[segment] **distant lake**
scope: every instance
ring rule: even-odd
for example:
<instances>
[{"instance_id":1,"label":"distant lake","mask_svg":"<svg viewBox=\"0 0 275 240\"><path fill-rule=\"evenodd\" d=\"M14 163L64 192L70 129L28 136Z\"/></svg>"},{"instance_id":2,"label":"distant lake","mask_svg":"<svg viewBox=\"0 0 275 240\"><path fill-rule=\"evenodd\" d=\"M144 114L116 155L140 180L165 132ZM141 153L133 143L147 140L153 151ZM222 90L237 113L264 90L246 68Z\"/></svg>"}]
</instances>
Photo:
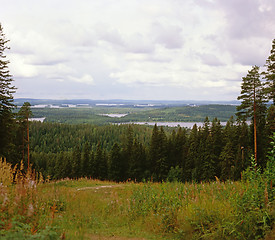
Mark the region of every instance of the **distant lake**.
<instances>
[{"instance_id":1,"label":"distant lake","mask_svg":"<svg viewBox=\"0 0 275 240\"><path fill-rule=\"evenodd\" d=\"M127 114L100 114L98 115L105 116L106 116L114 118L119 118L129 115Z\"/></svg>"},{"instance_id":2,"label":"distant lake","mask_svg":"<svg viewBox=\"0 0 275 240\"><path fill-rule=\"evenodd\" d=\"M131 124L146 125L155 126L153 125L157 124L157 126L164 126L173 127L177 127L192 128L196 123L197 127L202 127L204 124L204 122L128 122L126 123L117 123L120 124ZM222 126L225 126L227 122L220 122ZM211 125L211 122L210 123Z\"/></svg>"},{"instance_id":3,"label":"distant lake","mask_svg":"<svg viewBox=\"0 0 275 240\"><path fill-rule=\"evenodd\" d=\"M44 122L44 121L46 118L47 117L43 117L41 118L32 118L28 119L31 121L35 121Z\"/></svg>"}]
</instances>

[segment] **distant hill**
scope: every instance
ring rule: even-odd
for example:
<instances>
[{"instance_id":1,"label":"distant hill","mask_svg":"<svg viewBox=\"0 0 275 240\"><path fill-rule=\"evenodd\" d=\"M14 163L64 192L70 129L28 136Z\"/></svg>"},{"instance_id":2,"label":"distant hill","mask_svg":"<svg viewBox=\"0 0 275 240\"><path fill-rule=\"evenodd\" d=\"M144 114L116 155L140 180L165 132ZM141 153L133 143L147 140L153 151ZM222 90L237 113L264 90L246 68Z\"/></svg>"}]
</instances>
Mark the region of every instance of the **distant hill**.
<instances>
[{"instance_id":1,"label":"distant hill","mask_svg":"<svg viewBox=\"0 0 275 240\"><path fill-rule=\"evenodd\" d=\"M30 102L31 105L55 105L59 106L68 104L73 105L78 105L87 104L90 106L96 106L98 105L103 106L130 107L165 107L195 105L207 105L211 104L232 105L237 105L240 103L236 100L232 101L212 101L204 100L206 101L198 100L179 100L175 101L171 100L126 100L118 99L102 100L80 99L66 99L62 100L50 99L43 99L21 98L15 98L14 101L16 105L21 106L25 102Z\"/></svg>"}]
</instances>

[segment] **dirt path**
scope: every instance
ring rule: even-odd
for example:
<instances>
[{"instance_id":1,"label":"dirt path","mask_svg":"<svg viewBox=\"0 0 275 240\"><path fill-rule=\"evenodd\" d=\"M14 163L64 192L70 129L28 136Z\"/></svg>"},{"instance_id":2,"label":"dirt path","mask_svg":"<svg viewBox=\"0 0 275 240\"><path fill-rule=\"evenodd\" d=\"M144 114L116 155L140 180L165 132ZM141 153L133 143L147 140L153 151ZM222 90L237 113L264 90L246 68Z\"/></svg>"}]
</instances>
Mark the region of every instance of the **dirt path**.
<instances>
[{"instance_id":1,"label":"dirt path","mask_svg":"<svg viewBox=\"0 0 275 240\"><path fill-rule=\"evenodd\" d=\"M92 240L147 240L143 238L129 238L125 237L111 236L107 237L109 236L95 235L89 235L91 234L87 235L87 239ZM77 191L79 191L94 190L94 191L102 189L111 188L115 188L119 187L121 188L124 186L122 185L104 185L100 186L88 187L78 188Z\"/></svg>"},{"instance_id":2,"label":"dirt path","mask_svg":"<svg viewBox=\"0 0 275 240\"><path fill-rule=\"evenodd\" d=\"M101 185L103 186L88 187L78 188L77 191L92 190L96 190L108 188L123 187L120 185Z\"/></svg>"},{"instance_id":3,"label":"dirt path","mask_svg":"<svg viewBox=\"0 0 275 240\"><path fill-rule=\"evenodd\" d=\"M87 236L89 238L87 239L94 240L146 240L143 238L134 238L118 237L114 237L116 236L109 237L97 235L91 235Z\"/></svg>"}]
</instances>

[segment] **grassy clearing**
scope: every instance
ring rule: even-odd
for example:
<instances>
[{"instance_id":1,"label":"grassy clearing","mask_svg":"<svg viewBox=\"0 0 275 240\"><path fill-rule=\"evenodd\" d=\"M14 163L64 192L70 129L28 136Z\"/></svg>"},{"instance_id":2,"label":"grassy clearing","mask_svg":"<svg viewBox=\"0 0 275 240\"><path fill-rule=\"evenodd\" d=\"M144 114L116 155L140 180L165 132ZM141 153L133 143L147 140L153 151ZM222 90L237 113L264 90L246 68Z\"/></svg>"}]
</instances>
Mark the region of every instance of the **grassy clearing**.
<instances>
[{"instance_id":1,"label":"grassy clearing","mask_svg":"<svg viewBox=\"0 0 275 240\"><path fill-rule=\"evenodd\" d=\"M54 225L59 227L60 231L65 233L66 239L96 239L96 237L115 239L119 236L123 239L132 239L138 237L142 239L255 239L264 237L265 233L270 231L274 216L274 207L270 202L261 208L255 204L247 201L248 190L252 187L249 182L228 182L224 183L219 181L208 183L195 184L171 183L144 183L140 184L130 183L119 184L82 179L78 181L70 180L44 185L44 190L50 192L56 200L56 211L54 219ZM266 197L263 193L262 202L266 201Z\"/></svg>"},{"instance_id":2,"label":"grassy clearing","mask_svg":"<svg viewBox=\"0 0 275 240\"><path fill-rule=\"evenodd\" d=\"M255 180L244 180L240 182L220 182L217 178L216 182L206 183L121 183L105 182L87 179L72 180L68 179L56 182L40 183L35 178L34 173L28 173L24 175L20 169L14 169L4 161L0 161L1 176L0 197L0 239L109 239L113 240L170 239L257 239L264 238L268 232L268 239L274 239L274 232L272 228L274 221L274 189L266 179L253 171L246 173L246 178ZM10 178L12 173L13 179Z\"/></svg>"}]
</instances>

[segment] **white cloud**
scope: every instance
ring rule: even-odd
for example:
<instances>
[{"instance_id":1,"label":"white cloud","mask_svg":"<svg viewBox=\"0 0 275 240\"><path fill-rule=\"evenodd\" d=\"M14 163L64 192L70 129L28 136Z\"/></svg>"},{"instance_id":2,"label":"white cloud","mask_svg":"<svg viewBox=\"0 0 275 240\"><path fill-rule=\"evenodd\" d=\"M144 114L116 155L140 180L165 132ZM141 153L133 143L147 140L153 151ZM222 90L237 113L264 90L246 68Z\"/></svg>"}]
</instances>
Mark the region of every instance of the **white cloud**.
<instances>
[{"instance_id":1,"label":"white cloud","mask_svg":"<svg viewBox=\"0 0 275 240\"><path fill-rule=\"evenodd\" d=\"M71 80L77 82L86 84L90 85L94 85L94 80L92 76L88 74L84 74L83 76L79 77L71 77L73 76L67 77Z\"/></svg>"},{"instance_id":2,"label":"white cloud","mask_svg":"<svg viewBox=\"0 0 275 240\"><path fill-rule=\"evenodd\" d=\"M107 98L164 98L177 99L220 98L235 99L239 92L241 77L246 74L251 65L263 65L269 53L274 36L275 24L274 10L275 2L268 0L208 0L186 0L97 0L93 1L83 0L76 1L70 0L50 0L42 2L33 0L20 1L14 0L3 3L0 9L1 21L11 49L7 54L10 61L10 70L20 88L20 96L31 97L37 93L42 96L53 96L52 88L49 84L57 84L57 91L64 94L64 98L76 97Z\"/></svg>"}]
</instances>

